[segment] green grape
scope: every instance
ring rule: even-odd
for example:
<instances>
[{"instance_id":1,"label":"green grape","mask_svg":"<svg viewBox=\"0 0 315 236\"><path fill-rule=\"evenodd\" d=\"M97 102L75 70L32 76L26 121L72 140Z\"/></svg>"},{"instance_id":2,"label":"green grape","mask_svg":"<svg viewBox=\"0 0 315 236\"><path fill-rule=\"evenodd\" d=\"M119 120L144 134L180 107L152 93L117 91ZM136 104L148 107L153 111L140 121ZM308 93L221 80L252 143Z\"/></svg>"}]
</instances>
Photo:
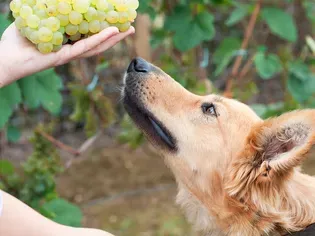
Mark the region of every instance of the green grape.
<instances>
[{"instance_id":1,"label":"green grape","mask_svg":"<svg viewBox=\"0 0 315 236\"><path fill-rule=\"evenodd\" d=\"M81 13L75 11L71 11L69 15L69 19L70 23L74 25L78 25L82 22L83 18L82 14L79 14Z\"/></svg>"},{"instance_id":2,"label":"green grape","mask_svg":"<svg viewBox=\"0 0 315 236\"><path fill-rule=\"evenodd\" d=\"M113 23L117 23L119 19L119 14L115 11L110 11L107 13L106 20L106 21L113 24Z\"/></svg>"},{"instance_id":3,"label":"green grape","mask_svg":"<svg viewBox=\"0 0 315 236\"><path fill-rule=\"evenodd\" d=\"M84 14L84 19L85 17L86 21L91 22L92 20L96 20L98 15L97 10L94 8L93 7L89 7L88 11Z\"/></svg>"},{"instance_id":4,"label":"green grape","mask_svg":"<svg viewBox=\"0 0 315 236\"><path fill-rule=\"evenodd\" d=\"M119 13L119 18L118 22L121 23L126 23L128 21L129 15L127 12L119 12L118 15Z\"/></svg>"},{"instance_id":5,"label":"green grape","mask_svg":"<svg viewBox=\"0 0 315 236\"><path fill-rule=\"evenodd\" d=\"M21 28L20 31L21 36L26 37L25 32L25 28Z\"/></svg>"},{"instance_id":6,"label":"green grape","mask_svg":"<svg viewBox=\"0 0 315 236\"><path fill-rule=\"evenodd\" d=\"M58 2L57 0L45 0L45 4L49 6L57 6Z\"/></svg>"},{"instance_id":7,"label":"green grape","mask_svg":"<svg viewBox=\"0 0 315 236\"><path fill-rule=\"evenodd\" d=\"M48 54L48 53L52 52L53 48L53 44L51 43L46 42L42 43L39 43L37 46L38 50L42 53L44 54Z\"/></svg>"},{"instance_id":8,"label":"green grape","mask_svg":"<svg viewBox=\"0 0 315 236\"><path fill-rule=\"evenodd\" d=\"M44 27L40 28L38 32L39 32L39 38L41 42L47 42L51 41L53 36L53 32L48 28L47 27Z\"/></svg>"},{"instance_id":9,"label":"green grape","mask_svg":"<svg viewBox=\"0 0 315 236\"><path fill-rule=\"evenodd\" d=\"M118 29L122 32L124 32L128 30L130 28L131 24L130 22L128 22L118 25Z\"/></svg>"},{"instance_id":10,"label":"green grape","mask_svg":"<svg viewBox=\"0 0 315 236\"><path fill-rule=\"evenodd\" d=\"M26 0L25 3L30 6L34 6L36 3L36 1L34 0Z\"/></svg>"},{"instance_id":11,"label":"green grape","mask_svg":"<svg viewBox=\"0 0 315 236\"><path fill-rule=\"evenodd\" d=\"M135 10L139 7L139 1L137 0L129 0L128 7Z\"/></svg>"},{"instance_id":12,"label":"green grape","mask_svg":"<svg viewBox=\"0 0 315 236\"><path fill-rule=\"evenodd\" d=\"M111 26L105 21L104 21L100 23L100 29L101 31Z\"/></svg>"},{"instance_id":13,"label":"green grape","mask_svg":"<svg viewBox=\"0 0 315 236\"><path fill-rule=\"evenodd\" d=\"M57 32L55 31L59 30L60 26L60 20L56 17L50 17L46 20L46 24L45 25L54 32Z\"/></svg>"},{"instance_id":14,"label":"green grape","mask_svg":"<svg viewBox=\"0 0 315 236\"><path fill-rule=\"evenodd\" d=\"M131 23L132 22L136 19L137 15L137 14L136 10L130 9L128 12L128 19Z\"/></svg>"},{"instance_id":15,"label":"green grape","mask_svg":"<svg viewBox=\"0 0 315 236\"><path fill-rule=\"evenodd\" d=\"M77 25L69 24L65 27L65 29L66 33L71 36L76 34L78 31L79 27Z\"/></svg>"},{"instance_id":16,"label":"green grape","mask_svg":"<svg viewBox=\"0 0 315 236\"><path fill-rule=\"evenodd\" d=\"M137 15L136 9L139 7L139 0L12 0L10 3L10 8L15 19L15 24L22 36L28 38L33 44L37 45L38 50L43 53L56 52L60 50L61 46L69 42L70 39L73 42L89 37L111 26L116 26L121 32L125 32L131 27L131 23L136 19Z\"/></svg>"},{"instance_id":17,"label":"green grape","mask_svg":"<svg viewBox=\"0 0 315 236\"><path fill-rule=\"evenodd\" d=\"M52 52L58 52L62 47L62 45L53 45L53 49Z\"/></svg>"},{"instance_id":18,"label":"green grape","mask_svg":"<svg viewBox=\"0 0 315 236\"><path fill-rule=\"evenodd\" d=\"M82 34L87 34L89 31L89 24L88 22L84 20L84 22L83 20L79 26L79 32Z\"/></svg>"},{"instance_id":19,"label":"green grape","mask_svg":"<svg viewBox=\"0 0 315 236\"><path fill-rule=\"evenodd\" d=\"M74 3L73 2L73 0L57 0L60 2L66 2L70 4Z\"/></svg>"},{"instance_id":20,"label":"green grape","mask_svg":"<svg viewBox=\"0 0 315 236\"><path fill-rule=\"evenodd\" d=\"M23 18L19 16L19 18L18 16L15 20L15 24L18 29L21 29L27 26L26 22Z\"/></svg>"},{"instance_id":21,"label":"green grape","mask_svg":"<svg viewBox=\"0 0 315 236\"><path fill-rule=\"evenodd\" d=\"M65 15L70 13L72 9L71 5L69 3L65 2L59 2L57 8L58 12Z\"/></svg>"},{"instance_id":22,"label":"green grape","mask_svg":"<svg viewBox=\"0 0 315 236\"><path fill-rule=\"evenodd\" d=\"M57 31L58 32L54 32L53 37L51 42L55 45L62 45L63 39L63 35L62 33Z\"/></svg>"},{"instance_id":23,"label":"green grape","mask_svg":"<svg viewBox=\"0 0 315 236\"><path fill-rule=\"evenodd\" d=\"M38 27L40 22L40 18L36 15L29 15L26 20L27 24L30 28L34 28L34 29Z\"/></svg>"},{"instance_id":24,"label":"green grape","mask_svg":"<svg viewBox=\"0 0 315 236\"><path fill-rule=\"evenodd\" d=\"M10 10L14 13L19 13L20 9L22 6L22 2L19 0L14 0L10 2Z\"/></svg>"},{"instance_id":25,"label":"green grape","mask_svg":"<svg viewBox=\"0 0 315 236\"><path fill-rule=\"evenodd\" d=\"M57 16L58 13L57 8L55 5L50 5L52 6L48 6L46 10L47 15L50 16Z\"/></svg>"},{"instance_id":26,"label":"green grape","mask_svg":"<svg viewBox=\"0 0 315 236\"><path fill-rule=\"evenodd\" d=\"M45 10L44 9L41 9L34 11L34 14L38 16L40 19L44 19L48 17L48 16Z\"/></svg>"},{"instance_id":27,"label":"green grape","mask_svg":"<svg viewBox=\"0 0 315 236\"><path fill-rule=\"evenodd\" d=\"M108 4L107 0L97 0L96 2L96 6L97 10L106 11L108 8Z\"/></svg>"},{"instance_id":28,"label":"green grape","mask_svg":"<svg viewBox=\"0 0 315 236\"><path fill-rule=\"evenodd\" d=\"M81 35L78 31L77 33L71 36L70 37L69 39L74 42L80 40L81 39Z\"/></svg>"},{"instance_id":29,"label":"green grape","mask_svg":"<svg viewBox=\"0 0 315 236\"><path fill-rule=\"evenodd\" d=\"M123 0L116 0L115 4L114 4L117 11L120 12L124 11L128 11L128 8L127 1Z\"/></svg>"},{"instance_id":30,"label":"green grape","mask_svg":"<svg viewBox=\"0 0 315 236\"><path fill-rule=\"evenodd\" d=\"M33 31L30 35L29 39L33 42L32 43L36 44L40 43L39 34L39 32L37 31Z\"/></svg>"},{"instance_id":31,"label":"green grape","mask_svg":"<svg viewBox=\"0 0 315 236\"><path fill-rule=\"evenodd\" d=\"M20 14L15 12L12 12L12 15L15 19L20 16Z\"/></svg>"},{"instance_id":32,"label":"green grape","mask_svg":"<svg viewBox=\"0 0 315 236\"><path fill-rule=\"evenodd\" d=\"M29 40L31 35L35 30L29 27L26 27L25 30L25 38L26 36Z\"/></svg>"},{"instance_id":33,"label":"green grape","mask_svg":"<svg viewBox=\"0 0 315 236\"><path fill-rule=\"evenodd\" d=\"M69 39L68 37L64 35L63 39L63 43L61 44L66 45L64 44L68 43Z\"/></svg>"},{"instance_id":34,"label":"green grape","mask_svg":"<svg viewBox=\"0 0 315 236\"><path fill-rule=\"evenodd\" d=\"M101 27L100 26L100 22L96 20L95 20L89 23L89 31L92 33L96 33L100 32Z\"/></svg>"},{"instance_id":35,"label":"green grape","mask_svg":"<svg viewBox=\"0 0 315 236\"><path fill-rule=\"evenodd\" d=\"M60 27L58 31L63 34L65 33L65 27Z\"/></svg>"},{"instance_id":36,"label":"green grape","mask_svg":"<svg viewBox=\"0 0 315 236\"><path fill-rule=\"evenodd\" d=\"M114 5L110 3L108 3L108 9L106 10L107 12L112 11L116 10L115 9Z\"/></svg>"},{"instance_id":37,"label":"green grape","mask_svg":"<svg viewBox=\"0 0 315 236\"><path fill-rule=\"evenodd\" d=\"M33 12L32 8L26 5L25 5L21 7L20 12L20 16L24 19L26 19L29 15L33 14Z\"/></svg>"},{"instance_id":38,"label":"green grape","mask_svg":"<svg viewBox=\"0 0 315 236\"><path fill-rule=\"evenodd\" d=\"M87 12L90 6L90 0L73 0L73 9L77 12L82 13L82 14Z\"/></svg>"},{"instance_id":39,"label":"green grape","mask_svg":"<svg viewBox=\"0 0 315 236\"><path fill-rule=\"evenodd\" d=\"M46 27L46 25L47 19L42 19L40 22L38 29L39 28Z\"/></svg>"},{"instance_id":40,"label":"green grape","mask_svg":"<svg viewBox=\"0 0 315 236\"><path fill-rule=\"evenodd\" d=\"M105 21L106 17L106 13L103 11L97 10L97 18L96 19L100 21L100 22Z\"/></svg>"},{"instance_id":41,"label":"green grape","mask_svg":"<svg viewBox=\"0 0 315 236\"><path fill-rule=\"evenodd\" d=\"M42 10L46 9L46 6L44 2L42 1L37 1L36 5L34 6L38 8L38 9L42 9Z\"/></svg>"},{"instance_id":42,"label":"green grape","mask_svg":"<svg viewBox=\"0 0 315 236\"><path fill-rule=\"evenodd\" d=\"M57 18L58 18L60 22L60 26L65 26L69 24L69 16L67 15L63 15L59 14L58 16L57 14Z\"/></svg>"}]
</instances>

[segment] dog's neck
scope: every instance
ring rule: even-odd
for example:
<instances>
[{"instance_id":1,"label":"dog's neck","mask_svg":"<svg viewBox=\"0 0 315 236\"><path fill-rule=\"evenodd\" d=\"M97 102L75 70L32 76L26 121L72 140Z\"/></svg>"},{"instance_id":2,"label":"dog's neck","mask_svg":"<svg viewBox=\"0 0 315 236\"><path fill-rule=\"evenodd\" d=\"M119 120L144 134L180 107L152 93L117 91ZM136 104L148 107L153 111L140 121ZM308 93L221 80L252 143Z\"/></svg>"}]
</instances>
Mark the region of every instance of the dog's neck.
<instances>
[{"instance_id":1,"label":"dog's neck","mask_svg":"<svg viewBox=\"0 0 315 236\"><path fill-rule=\"evenodd\" d=\"M248 202L238 202L226 196L224 191L219 197L220 191L210 187L209 191L200 202L200 196L196 197L191 191L187 190L186 185L179 182L179 190L177 198L177 202L184 210L189 221L195 225L197 230L205 233L205 235L217 236L226 235L240 235L245 236L250 235L257 236L266 233L269 235L284 235L287 231L295 232L301 230L315 222L315 178L296 171L287 182L281 192L275 191L267 193L253 193L249 198ZM198 193L206 193L203 190ZM263 200L261 196L267 196Z\"/></svg>"}]
</instances>

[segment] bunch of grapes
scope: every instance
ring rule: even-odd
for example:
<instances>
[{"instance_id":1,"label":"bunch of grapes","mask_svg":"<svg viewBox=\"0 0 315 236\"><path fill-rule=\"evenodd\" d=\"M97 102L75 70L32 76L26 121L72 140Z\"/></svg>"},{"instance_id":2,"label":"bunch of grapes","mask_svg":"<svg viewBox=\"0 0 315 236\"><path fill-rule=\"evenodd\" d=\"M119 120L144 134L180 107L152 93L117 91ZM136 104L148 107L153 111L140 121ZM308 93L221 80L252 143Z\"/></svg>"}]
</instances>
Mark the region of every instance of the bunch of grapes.
<instances>
[{"instance_id":1,"label":"bunch of grapes","mask_svg":"<svg viewBox=\"0 0 315 236\"><path fill-rule=\"evenodd\" d=\"M72 43L97 33L110 26L116 26L122 32L126 31L130 28L131 24L135 19L137 15L136 11L139 6L138 0L13 0L10 4L10 8L15 19L15 24L21 34L34 44L41 53L57 52L64 44Z\"/></svg>"}]
</instances>

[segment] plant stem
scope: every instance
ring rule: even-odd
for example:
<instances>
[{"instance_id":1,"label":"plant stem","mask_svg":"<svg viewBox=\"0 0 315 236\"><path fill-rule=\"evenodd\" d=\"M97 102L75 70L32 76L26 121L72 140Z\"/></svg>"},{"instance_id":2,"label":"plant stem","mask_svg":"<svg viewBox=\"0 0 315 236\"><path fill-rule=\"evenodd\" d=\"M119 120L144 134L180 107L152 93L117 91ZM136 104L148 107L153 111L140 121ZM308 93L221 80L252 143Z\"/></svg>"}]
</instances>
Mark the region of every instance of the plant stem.
<instances>
[{"instance_id":1,"label":"plant stem","mask_svg":"<svg viewBox=\"0 0 315 236\"><path fill-rule=\"evenodd\" d=\"M255 8L252 14L248 25L245 31L244 36L244 38L241 47L242 50L246 50L248 46L250 38L251 38L258 16L259 15L262 3L262 0L258 0L256 4ZM233 79L237 79L236 78L239 74L239 69L241 65L243 57L241 53L236 59L233 66L231 74L227 82L227 85L225 90L224 95L228 97L233 97L232 91L233 85Z\"/></svg>"}]
</instances>

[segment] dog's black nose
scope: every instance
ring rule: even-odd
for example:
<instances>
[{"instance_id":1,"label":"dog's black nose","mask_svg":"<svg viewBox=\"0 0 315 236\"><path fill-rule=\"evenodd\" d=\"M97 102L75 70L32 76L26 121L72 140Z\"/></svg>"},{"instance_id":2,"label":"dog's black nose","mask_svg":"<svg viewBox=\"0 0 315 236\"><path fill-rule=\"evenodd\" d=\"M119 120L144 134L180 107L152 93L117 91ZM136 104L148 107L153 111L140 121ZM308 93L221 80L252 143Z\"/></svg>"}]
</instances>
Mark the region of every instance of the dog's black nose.
<instances>
[{"instance_id":1,"label":"dog's black nose","mask_svg":"<svg viewBox=\"0 0 315 236\"><path fill-rule=\"evenodd\" d=\"M141 72L146 73L150 71L150 67L151 67L149 63L143 59L141 58L135 58L130 64L127 70L127 72Z\"/></svg>"}]
</instances>

